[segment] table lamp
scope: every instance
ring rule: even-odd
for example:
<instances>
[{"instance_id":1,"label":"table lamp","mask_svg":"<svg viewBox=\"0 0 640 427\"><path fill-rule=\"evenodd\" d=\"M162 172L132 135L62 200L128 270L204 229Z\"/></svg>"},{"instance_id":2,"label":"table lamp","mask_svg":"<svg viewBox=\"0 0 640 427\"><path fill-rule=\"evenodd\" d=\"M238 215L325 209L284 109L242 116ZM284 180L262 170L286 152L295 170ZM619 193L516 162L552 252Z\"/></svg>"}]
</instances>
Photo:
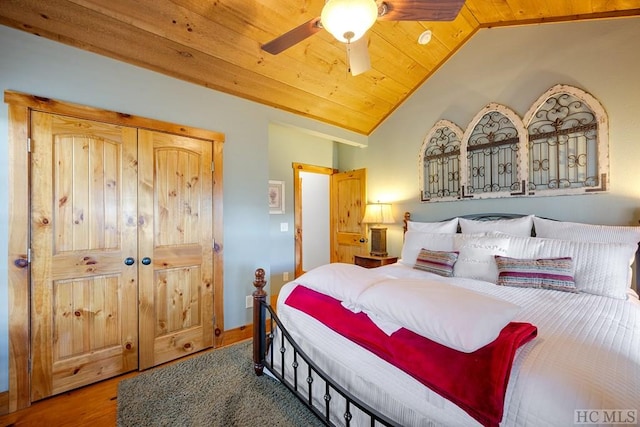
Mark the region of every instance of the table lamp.
<instances>
[{"instance_id":1,"label":"table lamp","mask_svg":"<svg viewBox=\"0 0 640 427\"><path fill-rule=\"evenodd\" d=\"M395 221L392 215L391 204L379 203L366 204L364 219L361 221L366 224L374 224L370 226L371 234L371 250L370 255L375 256L385 257L388 255L386 247L386 234L387 228L379 225L395 223Z\"/></svg>"}]
</instances>

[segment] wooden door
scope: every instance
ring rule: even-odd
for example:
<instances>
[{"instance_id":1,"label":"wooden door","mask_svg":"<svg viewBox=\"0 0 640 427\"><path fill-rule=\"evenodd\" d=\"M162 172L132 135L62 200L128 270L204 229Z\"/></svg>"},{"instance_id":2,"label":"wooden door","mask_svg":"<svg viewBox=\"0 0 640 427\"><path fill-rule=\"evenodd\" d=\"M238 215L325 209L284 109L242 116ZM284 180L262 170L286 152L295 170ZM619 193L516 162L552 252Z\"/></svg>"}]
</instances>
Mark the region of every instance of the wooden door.
<instances>
[{"instance_id":1,"label":"wooden door","mask_svg":"<svg viewBox=\"0 0 640 427\"><path fill-rule=\"evenodd\" d=\"M140 370L172 360L213 345L213 293L212 142L146 130L139 130L139 223L140 293Z\"/></svg>"},{"instance_id":2,"label":"wooden door","mask_svg":"<svg viewBox=\"0 0 640 427\"><path fill-rule=\"evenodd\" d=\"M354 263L354 255L363 255L367 253L367 245L366 226L362 223L366 202L366 168L352 171L334 174L331 178L331 219L332 237L331 262Z\"/></svg>"},{"instance_id":3,"label":"wooden door","mask_svg":"<svg viewBox=\"0 0 640 427\"><path fill-rule=\"evenodd\" d=\"M137 258L137 212L136 129L37 112L31 114L31 192L31 250L32 254L31 339L32 358L31 381L31 400L34 401L132 370L138 367L137 265L125 263L126 258Z\"/></svg>"}]
</instances>

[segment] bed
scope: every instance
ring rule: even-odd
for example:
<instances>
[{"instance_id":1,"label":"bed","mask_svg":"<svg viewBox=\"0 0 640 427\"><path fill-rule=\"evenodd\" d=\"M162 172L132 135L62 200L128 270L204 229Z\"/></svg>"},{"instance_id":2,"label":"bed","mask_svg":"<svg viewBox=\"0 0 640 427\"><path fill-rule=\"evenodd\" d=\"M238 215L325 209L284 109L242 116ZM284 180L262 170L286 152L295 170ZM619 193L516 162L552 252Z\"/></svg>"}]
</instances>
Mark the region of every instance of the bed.
<instances>
[{"instance_id":1,"label":"bed","mask_svg":"<svg viewBox=\"0 0 640 427\"><path fill-rule=\"evenodd\" d=\"M530 215L491 214L461 217L432 223L413 222L406 216L404 245L399 263L368 270L351 264L329 264L308 272L281 288L276 310L266 304L264 269L256 270L254 301L254 369L259 376L266 372L281 381L327 425L472 426L543 426L637 424L640 401L640 301L631 286L640 233L640 227L601 226L551 220Z\"/></svg>"}]
</instances>

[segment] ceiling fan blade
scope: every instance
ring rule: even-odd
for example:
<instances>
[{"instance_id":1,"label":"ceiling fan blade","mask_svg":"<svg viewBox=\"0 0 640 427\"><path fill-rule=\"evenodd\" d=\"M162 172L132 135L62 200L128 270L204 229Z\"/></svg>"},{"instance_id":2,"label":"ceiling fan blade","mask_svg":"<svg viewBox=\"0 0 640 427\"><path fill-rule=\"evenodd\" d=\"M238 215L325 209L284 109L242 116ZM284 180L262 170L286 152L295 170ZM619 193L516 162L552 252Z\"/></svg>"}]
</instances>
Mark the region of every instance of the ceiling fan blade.
<instances>
[{"instance_id":1,"label":"ceiling fan blade","mask_svg":"<svg viewBox=\"0 0 640 427\"><path fill-rule=\"evenodd\" d=\"M377 18L380 20L391 21L451 21L455 19L463 5L465 0L386 0L382 3L386 6L386 12Z\"/></svg>"},{"instance_id":2,"label":"ceiling fan blade","mask_svg":"<svg viewBox=\"0 0 640 427\"><path fill-rule=\"evenodd\" d=\"M319 24L321 18L317 17L309 21L266 43L261 46L261 49L274 55L279 53L298 43L316 33L322 29Z\"/></svg>"},{"instance_id":3,"label":"ceiling fan blade","mask_svg":"<svg viewBox=\"0 0 640 427\"><path fill-rule=\"evenodd\" d=\"M365 34L365 36L352 43L347 44L348 59L350 72L354 76L361 74L369 70L371 67L367 38Z\"/></svg>"}]
</instances>

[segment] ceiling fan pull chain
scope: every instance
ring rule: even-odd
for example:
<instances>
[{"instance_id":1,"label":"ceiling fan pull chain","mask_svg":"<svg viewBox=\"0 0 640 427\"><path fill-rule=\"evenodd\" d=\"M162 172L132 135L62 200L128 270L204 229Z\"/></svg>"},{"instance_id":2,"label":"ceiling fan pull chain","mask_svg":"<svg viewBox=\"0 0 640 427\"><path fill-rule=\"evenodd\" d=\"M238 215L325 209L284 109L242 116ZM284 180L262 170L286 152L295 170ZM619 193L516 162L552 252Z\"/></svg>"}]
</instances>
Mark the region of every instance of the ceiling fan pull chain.
<instances>
[{"instance_id":1,"label":"ceiling fan pull chain","mask_svg":"<svg viewBox=\"0 0 640 427\"><path fill-rule=\"evenodd\" d=\"M346 61L347 67L346 71L347 77L351 72L351 44L349 39L346 44Z\"/></svg>"}]
</instances>

